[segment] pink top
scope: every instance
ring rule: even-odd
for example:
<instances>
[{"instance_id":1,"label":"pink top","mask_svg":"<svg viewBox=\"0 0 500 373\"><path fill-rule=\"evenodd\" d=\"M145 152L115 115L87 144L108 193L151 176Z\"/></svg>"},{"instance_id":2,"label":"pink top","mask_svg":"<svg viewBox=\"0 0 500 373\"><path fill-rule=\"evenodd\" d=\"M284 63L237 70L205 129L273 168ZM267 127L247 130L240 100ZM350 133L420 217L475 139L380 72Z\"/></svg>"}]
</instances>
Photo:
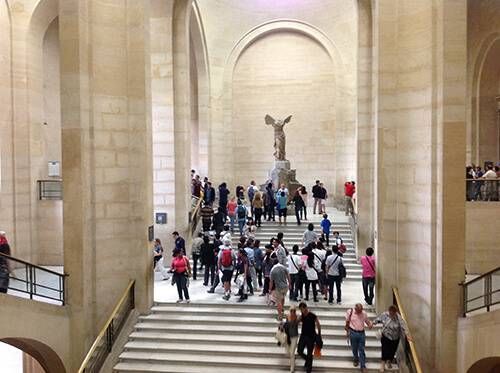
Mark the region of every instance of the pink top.
<instances>
[{"instance_id":1,"label":"pink top","mask_svg":"<svg viewBox=\"0 0 500 373\"><path fill-rule=\"evenodd\" d=\"M350 320L349 324L349 328L350 328L356 331L364 331L365 327L365 325L369 319L368 318L367 313L364 311L358 314L353 308L346 311L346 321ZM352 311L352 316L351 314Z\"/></svg>"},{"instance_id":2,"label":"pink top","mask_svg":"<svg viewBox=\"0 0 500 373\"><path fill-rule=\"evenodd\" d=\"M187 268L187 259L186 257L181 255L182 256L178 256L172 259L171 268L177 273L182 273L186 272Z\"/></svg>"},{"instance_id":3,"label":"pink top","mask_svg":"<svg viewBox=\"0 0 500 373\"><path fill-rule=\"evenodd\" d=\"M228 215L231 216L235 216L235 214L237 206L237 202L234 201L234 202L229 201L227 205Z\"/></svg>"},{"instance_id":4,"label":"pink top","mask_svg":"<svg viewBox=\"0 0 500 373\"><path fill-rule=\"evenodd\" d=\"M362 267L362 277L365 278L372 278L376 277L376 271L375 273L376 266L375 261L375 257L371 256L372 257L366 256L361 256L360 260Z\"/></svg>"}]
</instances>

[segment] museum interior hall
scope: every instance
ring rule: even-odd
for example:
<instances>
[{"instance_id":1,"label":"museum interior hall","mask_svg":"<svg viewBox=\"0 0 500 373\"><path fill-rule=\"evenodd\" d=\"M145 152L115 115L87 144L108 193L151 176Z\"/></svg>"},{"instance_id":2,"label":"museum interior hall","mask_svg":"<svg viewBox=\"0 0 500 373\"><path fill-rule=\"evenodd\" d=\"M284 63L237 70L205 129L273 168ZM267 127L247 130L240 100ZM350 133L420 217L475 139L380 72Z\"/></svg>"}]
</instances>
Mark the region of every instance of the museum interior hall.
<instances>
[{"instance_id":1,"label":"museum interior hall","mask_svg":"<svg viewBox=\"0 0 500 373\"><path fill-rule=\"evenodd\" d=\"M500 371L500 0L0 0L0 341L0 373L122 373L309 372L492 373Z\"/></svg>"}]
</instances>

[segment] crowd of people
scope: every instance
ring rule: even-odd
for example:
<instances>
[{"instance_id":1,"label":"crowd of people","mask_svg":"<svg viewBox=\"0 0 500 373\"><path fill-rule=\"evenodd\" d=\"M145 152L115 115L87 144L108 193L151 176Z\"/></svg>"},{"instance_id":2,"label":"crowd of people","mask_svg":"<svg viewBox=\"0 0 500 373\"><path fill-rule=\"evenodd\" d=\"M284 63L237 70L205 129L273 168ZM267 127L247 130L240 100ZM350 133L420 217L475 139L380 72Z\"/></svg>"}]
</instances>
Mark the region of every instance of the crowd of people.
<instances>
[{"instance_id":1,"label":"crowd of people","mask_svg":"<svg viewBox=\"0 0 500 373\"><path fill-rule=\"evenodd\" d=\"M484 167L472 165L466 167L466 201L500 201L500 169L499 164L495 165L491 162L487 162Z\"/></svg>"}]
</instances>

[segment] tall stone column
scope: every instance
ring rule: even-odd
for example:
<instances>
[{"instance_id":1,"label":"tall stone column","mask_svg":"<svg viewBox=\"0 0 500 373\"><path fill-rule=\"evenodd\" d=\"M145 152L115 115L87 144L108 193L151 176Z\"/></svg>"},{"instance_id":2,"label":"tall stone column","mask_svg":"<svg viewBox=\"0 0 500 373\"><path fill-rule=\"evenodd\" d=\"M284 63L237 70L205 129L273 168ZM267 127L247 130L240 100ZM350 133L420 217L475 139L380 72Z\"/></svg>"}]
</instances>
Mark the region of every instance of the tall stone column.
<instances>
[{"instance_id":1,"label":"tall stone column","mask_svg":"<svg viewBox=\"0 0 500 373\"><path fill-rule=\"evenodd\" d=\"M76 371L81 359L107 318L131 279L136 281L136 306L140 312L146 312L152 304L153 294L151 263L152 252L148 247L148 226L152 224L152 160L151 141L149 35L149 3L136 1L114 2L69 0L60 3L62 130L64 190L64 269L70 275L67 290L71 321L71 353L74 360L71 371Z\"/></svg>"},{"instance_id":2,"label":"tall stone column","mask_svg":"<svg viewBox=\"0 0 500 373\"><path fill-rule=\"evenodd\" d=\"M191 98L189 36L189 20L191 13L192 0L176 0L174 4L173 21L173 73L174 105L174 148L175 170L175 219L176 229L181 232L186 230L188 223L188 214L190 210L190 189L191 149L190 145L191 137Z\"/></svg>"},{"instance_id":3,"label":"tall stone column","mask_svg":"<svg viewBox=\"0 0 500 373\"><path fill-rule=\"evenodd\" d=\"M425 371L451 373L456 371L456 325L460 310L460 288L458 284L464 277L464 242L465 196L463 178L463 168L465 161L465 87L466 61L466 0L413 1L407 0L382 0L375 3L374 48L374 87L377 105L374 113L376 125L376 207L376 244L378 260L378 304L380 309L391 303L391 286L398 286Z\"/></svg>"}]
</instances>

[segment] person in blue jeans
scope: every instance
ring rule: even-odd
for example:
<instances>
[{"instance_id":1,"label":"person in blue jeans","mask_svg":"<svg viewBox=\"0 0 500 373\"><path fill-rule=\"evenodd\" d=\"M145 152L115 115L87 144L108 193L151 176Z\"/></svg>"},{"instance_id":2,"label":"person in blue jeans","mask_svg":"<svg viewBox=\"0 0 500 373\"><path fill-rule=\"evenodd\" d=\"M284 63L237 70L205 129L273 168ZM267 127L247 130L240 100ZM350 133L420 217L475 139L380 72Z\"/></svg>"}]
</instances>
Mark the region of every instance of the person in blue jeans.
<instances>
[{"instance_id":1,"label":"person in blue jeans","mask_svg":"<svg viewBox=\"0 0 500 373\"><path fill-rule=\"evenodd\" d=\"M278 191L278 192L276 196L276 201L278 209L279 223L281 226L282 222L282 216L284 224L286 224L287 212L287 207L288 199L285 191Z\"/></svg>"},{"instance_id":2,"label":"person in blue jeans","mask_svg":"<svg viewBox=\"0 0 500 373\"><path fill-rule=\"evenodd\" d=\"M325 214L323 214L323 219L321 222L321 226L323 235L326 241L326 245L328 248L329 244L329 239L331 224L332 226L330 219L329 221L328 216L325 212Z\"/></svg>"},{"instance_id":3,"label":"person in blue jeans","mask_svg":"<svg viewBox=\"0 0 500 373\"><path fill-rule=\"evenodd\" d=\"M345 328L347 334L352 348L353 358L353 363L354 367L360 366L362 372L367 373L366 365L365 344L366 339L365 330L365 326L370 329L373 327L373 323L369 319L367 314L363 309L363 304L357 303L354 308L347 310L345 318L346 319Z\"/></svg>"},{"instance_id":4,"label":"person in blue jeans","mask_svg":"<svg viewBox=\"0 0 500 373\"><path fill-rule=\"evenodd\" d=\"M236 216L237 218L240 235L240 236L244 236L243 235L248 213L246 207L245 207L240 199L238 199L236 211Z\"/></svg>"}]
</instances>

